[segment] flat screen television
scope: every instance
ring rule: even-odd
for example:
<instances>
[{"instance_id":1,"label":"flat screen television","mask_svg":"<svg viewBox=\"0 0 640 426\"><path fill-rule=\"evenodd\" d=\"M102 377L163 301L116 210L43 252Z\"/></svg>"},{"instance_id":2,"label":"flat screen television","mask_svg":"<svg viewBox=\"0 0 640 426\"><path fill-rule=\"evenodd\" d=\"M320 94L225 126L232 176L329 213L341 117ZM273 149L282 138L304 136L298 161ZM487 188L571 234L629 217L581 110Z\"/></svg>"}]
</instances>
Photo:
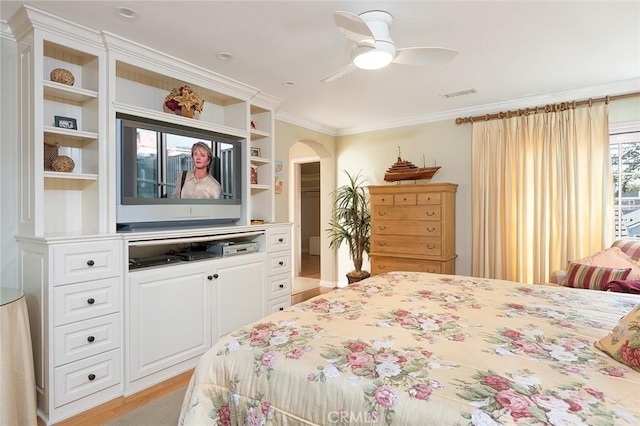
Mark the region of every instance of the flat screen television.
<instances>
[{"instance_id":1,"label":"flat screen television","mask_svg":"<svg viewBox=\"0 0 640 426\"><path fill-rule=\"evenodd\" d=\"M243 197L242 177L243 139L208 131L118 113L116 117L117 135L117 194L116 219L118 231L132 231L165 227L198 226L233 224L241 217ZM212 150L213 158L208 172L220 183L221 195L218 199L172 198L173 191L181 182L182 172L194 168L190 150L195 142L204 142Z\"/></svg>"}]
</instances>

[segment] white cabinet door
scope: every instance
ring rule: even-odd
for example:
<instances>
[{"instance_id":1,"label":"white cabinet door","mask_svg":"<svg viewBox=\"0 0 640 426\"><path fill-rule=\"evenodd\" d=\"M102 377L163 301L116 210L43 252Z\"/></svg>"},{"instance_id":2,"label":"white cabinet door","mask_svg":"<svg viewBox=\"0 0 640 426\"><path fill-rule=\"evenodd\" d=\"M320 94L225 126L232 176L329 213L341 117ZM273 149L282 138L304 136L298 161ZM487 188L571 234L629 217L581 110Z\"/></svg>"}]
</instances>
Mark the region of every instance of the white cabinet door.
<instances>
[{"instance_id":1,"label":"white cabinet door","mask_svg":"<svg viewBox=\"0 0 640 426\"><path fill-rule=\"evenodd\" d=\"M200 262L196 264L165 267L133 272L129 274L129 295L128 306L129 320L128 333L129 361L127 367L130 382L141 378L202 354L211 346L212 333L211 328L211 295L212 281L208 279L211 262Z\"/></svg>"},{"instance_id":2,"label":"white cabinet door","mask_svg":"<svg viewBox=\"0 0 640 426\"><path fill-rule=\"evenodd\" d=\"M266 297L264 289L265 263L263 254L243 255L227 261L221 261L214 275L214 281L216 304L218 308L216 314L215 323L217 328L216 339L240 327L259 320L264 316L264 302Z\"/></svg>"}]
</instances>

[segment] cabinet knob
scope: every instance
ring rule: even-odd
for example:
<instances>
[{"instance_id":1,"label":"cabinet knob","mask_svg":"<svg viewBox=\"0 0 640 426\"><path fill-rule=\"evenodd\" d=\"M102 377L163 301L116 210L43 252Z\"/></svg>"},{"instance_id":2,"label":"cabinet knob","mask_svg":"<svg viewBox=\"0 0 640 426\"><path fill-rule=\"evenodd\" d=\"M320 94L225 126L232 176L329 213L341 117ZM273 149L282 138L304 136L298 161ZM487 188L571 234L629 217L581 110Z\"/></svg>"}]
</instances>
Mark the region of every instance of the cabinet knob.
<instances>
[{"instance_id":1,"label":"cabinet knob","mask_svg":"<svg viewBox=\"0 0 640 426\"><path fill-rule=\"evenodd\" d=\"M87 339L87 341L91 343L95 341L95 337L93 336L88 336Z\"/></svg>"},{"instance_id":2,"label":"cabinet knob","mask_svg":"<svg viewBox=\"0 0 640 426\"><path fill-rule=\"evenodd\" d=\"M93 305L95 303L95 299L93 298L89 298L88 300L87 298L87 302L89 305Z\"/></svg>"},{"instance_id":3,"label":"cabinet knob","mask_svg":"<svg viewBox=\"0 0 640 426\"><path fill-rule=\"evenodd\" d=\"M284 240L283 238L279 238L278 241L279 242L281 243L285 241Z\"/></svg>"},{"instance_id":4,"label":"cabinet knob","mask_svg":"<svg viewBox=\"0 0 640 426\"><path fill-rule=\"evenodd\" d=\"M279 287L280 288L284 288L284 284L280 284Z\"/></svg>"},{"instance_id":5,"label":"cabinet knob","mask_svg":"<svg viewBox=\"0 0 640 426\"><path fill-rule=\"evenodd\" d=\"M96 377L95 374L89 374L88 377L89 380L91 381L95 380Z\"/></svg>"},{"instance_id":6,"label":"cabinet knob","mask_svg":"<svg viewBox=\"0 0 640 426\"><path fill-rule=\"evenodd\" d=\"M283 261L279 261L278 263L281 267L282 265L283 267L284 263Z\"/></svg>"},{"instance_id":7,"label":"cabinet knob","mask_svg":"<svg viewBox=\"0 0 640 426\"><path fill-rule=\"evenodd\" d=\"M95 264L94 260L91 260L91 259L87 261L87 265L90 266L90 267L95 265Z\"/></svg>"},{"instance_id":8,"label":"cabinet knob","mask_svg":"<svg viewBox=\"0 0 640 426\"><path fill-rule=\"evenodd\" d=\"M214 278L216 279L220 276L217 273L216 274L210 275L207 276L208 281L209 280L213 280Z\"/></svg>"},{"instance_id":9,"label":"cabinet knob","mask_svg":"<svg viewBox=\"0 0 640 426\"><path fill-rule=\"evenodd\" d=\"M283 311L284 309L285 308L281 307L280 306L279 311Z\"/></svg>"}]
</instances>

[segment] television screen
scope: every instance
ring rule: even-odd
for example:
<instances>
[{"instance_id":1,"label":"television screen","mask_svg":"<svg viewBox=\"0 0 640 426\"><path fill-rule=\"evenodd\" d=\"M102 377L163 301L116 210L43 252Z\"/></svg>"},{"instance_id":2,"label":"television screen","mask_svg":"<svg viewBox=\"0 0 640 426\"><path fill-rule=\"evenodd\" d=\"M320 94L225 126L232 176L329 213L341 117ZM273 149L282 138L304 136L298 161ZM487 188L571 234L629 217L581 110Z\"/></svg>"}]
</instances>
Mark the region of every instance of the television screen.
<instances>
[{"instance_id":1,"label":"television screen","mask_svg":"<svg viewBox=\"0 0 640 426\"><path fill-rule=\"evenodd\" d=\"M200 129L186 127L118 113L117 118L117 178L117 220L118 224L148 222L169 224L176 221L231 221L239 218L242 201L242 140Z\"/></svg>"}]
</instances>

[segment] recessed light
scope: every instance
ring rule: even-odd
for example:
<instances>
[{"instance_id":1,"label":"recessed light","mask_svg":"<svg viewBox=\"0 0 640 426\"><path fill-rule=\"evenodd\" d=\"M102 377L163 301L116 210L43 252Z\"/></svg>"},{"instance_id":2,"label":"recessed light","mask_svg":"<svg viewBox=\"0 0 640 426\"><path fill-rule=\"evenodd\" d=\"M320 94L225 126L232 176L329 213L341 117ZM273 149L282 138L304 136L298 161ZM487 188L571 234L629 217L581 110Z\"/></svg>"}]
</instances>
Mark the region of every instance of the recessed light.
<instances>
[{"instance_id":1,"label":"recessed light","mask_svg":"<svg viewBox=\"0 0 640 426\"><path fill-rule=\"evenodd\" d=\"M295 86L295 82L293 81L287 81L283 82L283 85L288 87L292 87Z\"/></svg>"},{"instance_id":2,"label":"recessed light","mask_svg":"<svg viewBox=\"0 0 640 426\"><path fill-rule=\"evenodd\" d=\"M135 10L128 7L118 6L120 7L116 7L116 13L122 17L129 19L131 19L137 17L137 13Z\"/></svg>"},{"instance_id":3,"label":"recessed light","mask_svg":"<svg viewBox=\"0 0 640 426\"><path fill-rule=\"evenodd\" d=\"M231 53L227 52L220 52L216 55L219 60L228 61L233 59L234 57Z\"/></svg>"}]
</instances>

